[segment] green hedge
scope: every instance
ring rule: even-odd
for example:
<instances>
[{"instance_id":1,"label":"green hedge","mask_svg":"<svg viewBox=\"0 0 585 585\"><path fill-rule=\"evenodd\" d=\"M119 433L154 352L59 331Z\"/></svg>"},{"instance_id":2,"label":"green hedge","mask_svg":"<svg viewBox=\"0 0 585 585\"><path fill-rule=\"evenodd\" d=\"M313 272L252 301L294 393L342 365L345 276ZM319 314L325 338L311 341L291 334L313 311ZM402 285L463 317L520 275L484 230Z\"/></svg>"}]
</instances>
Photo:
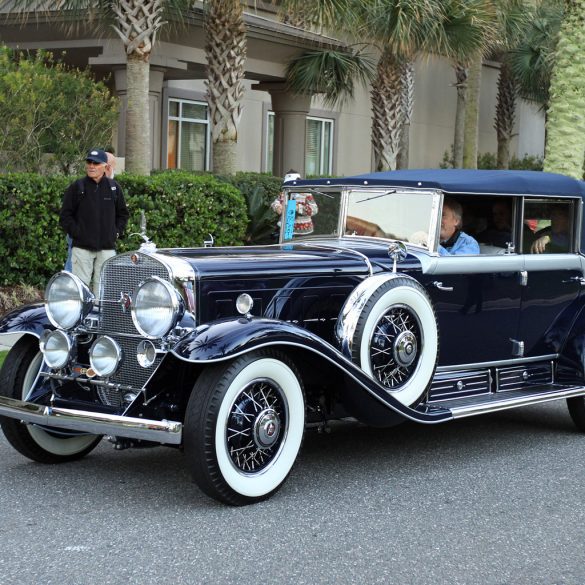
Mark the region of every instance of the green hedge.
<instances>
[{"instance_id":1,"label":"green hedge","mask_svg":"<svg viewBox=\"0 0 585 585\"><path fill-rule=\"evenodd\" d=\"M147 219L147 234L160 247L199 247L211 232L217 245L238 245L244 242L248 221L246 199L236 188L209 175L199 175L183 172L168 172L146 177L123 174L117 177L124 191L130 212L130 219L125 236L119 244L119 252L137 248L141 241L139 237L129 235L139 231L140 211L144 209ZM24 283L43 287L51 275L62 269L67 253L65 236L58 224L58 215L64 190L71 181L72 177L15 173L0 175L0 286Z\"/></svg>"}]
</instances>

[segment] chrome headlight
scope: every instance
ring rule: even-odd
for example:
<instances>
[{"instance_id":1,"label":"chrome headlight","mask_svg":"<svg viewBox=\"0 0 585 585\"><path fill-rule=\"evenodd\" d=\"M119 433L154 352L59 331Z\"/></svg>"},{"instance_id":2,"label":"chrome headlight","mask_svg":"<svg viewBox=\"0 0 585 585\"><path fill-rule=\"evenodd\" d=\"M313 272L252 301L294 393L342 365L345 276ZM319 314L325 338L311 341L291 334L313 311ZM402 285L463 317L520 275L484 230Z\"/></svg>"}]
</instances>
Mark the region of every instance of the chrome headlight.
<instances>
[{"instance_id":1,"label":"chrome headlight","mask_svg":"<svg viewBox=\"0 0 585 585\"><path fill-rule=\"evenodd\" d=\"M90 365L98 376L105 377L111 376L116 370L122 359L122 352L120 346L111 338L107 336L102 336L95 341L90 349L89 355Z\"/></svg>"},{"instance_id":2,"label":"chrome headlight","mask_svg":"<svg viewBox=\"0 0 585 585\"><path fill-rule=\"evenodd\" d=\"M174 287L169 283L158 277L153 276L140 284L134 296L134 300L131 311L134 324L141 334L150 338L158 338L164 336L176 325L184 310L183 301Z\"/></svg>"},{"instance_id":3,"label":"chrome headlight","mask_svg":"<svg viewBox=\"0 0 585 585\"><path fill-rule=\"evenodd\" d=\"M49 319L54 326L63 329L70 329L78 325L89 313L93 306L94 296L86 285L76 276L67 272L60 272L50 279L45 292L45 306Z\"/></svg>"},{"instance_id":4,"label":"chrome headlight","mask_svg":"<svg viewBox=\"0 0 585 585\"><path fill-rule=\"evenodd\" d=\"M46 364L53 369L61 369L67 365L71 357L73 344L71 339L67 334L62 331L58 330L53 331L49 330L45 330L41 336L40 341L40 349L43 354Z\"/></svg>"}]
</instances>

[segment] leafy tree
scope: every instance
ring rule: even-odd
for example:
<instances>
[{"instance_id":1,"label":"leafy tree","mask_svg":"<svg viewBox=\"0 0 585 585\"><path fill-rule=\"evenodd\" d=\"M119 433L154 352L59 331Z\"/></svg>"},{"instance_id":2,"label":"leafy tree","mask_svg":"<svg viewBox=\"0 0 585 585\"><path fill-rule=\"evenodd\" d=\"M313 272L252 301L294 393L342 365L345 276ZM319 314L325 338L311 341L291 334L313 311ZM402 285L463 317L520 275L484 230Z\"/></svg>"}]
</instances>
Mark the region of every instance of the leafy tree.
<instances>
[{"instance_id":1,"label":"leafy tree","mask_svg":"<svg viewBox=\"0 0 585 585\"><path fill-rule=\"evenodd\" d=\"M69 69L62 63L54 61L51 55L42 51L32 55L0 47L0 124L4 131L0 136L1 165L5 170L18 169L28 171L37 171L43 167L43 156L51 152L56 163L65 174L76 172L80 154L97 145L103 146L110 143L114 124L117 118L117 102L103 83L95 81L87 70Z\"/></svg>"},{"instance_id":2,"label":"leafy tree","mask_svg":"<svg viewBox=\"0 0 585 585\"><path fill-rule=\"evenodd\" d=\"M151 166L151 141L149 103L150 56L158 33L167 22L166 17L176 17L190 4L185 0L148 0L130 1L96 0L90 4L85 0L59 0L57 9L51 7L52 3L39 2L38 0L14 0L12 11L21 13L24 20L31 14L35 16L41 13L52 19L66 30L71 30L80 27L80 21L90 22L110 27L122 39L127 57L126 71L127 77L126 141L126 171L149 175ZM62 16L65 11L70 12L66 17Z\"/></svg>"}]
</instances>

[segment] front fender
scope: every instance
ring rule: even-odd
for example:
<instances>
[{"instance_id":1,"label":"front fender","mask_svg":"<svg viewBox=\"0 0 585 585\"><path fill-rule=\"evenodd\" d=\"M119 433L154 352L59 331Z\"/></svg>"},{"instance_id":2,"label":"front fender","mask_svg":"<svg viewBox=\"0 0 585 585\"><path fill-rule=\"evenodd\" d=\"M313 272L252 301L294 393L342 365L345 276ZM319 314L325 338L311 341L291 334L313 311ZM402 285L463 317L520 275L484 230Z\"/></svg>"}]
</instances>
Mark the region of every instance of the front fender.
<instances>
[{"instance_id":1,"label":"front fender","mask_svg":"<svg viewBox=\"0 0 585 585\"><path fill-rule=\"evenodd\" d=\"M204 363L224 361L263 347L280 348L299 348L313 352L338 368L355 382L368 396L405 418L424 423L437 423L453 418L448 410L440 409L425 411L413 409L398 402L386 388L373 379L346 357L336 348L311 332L288 322L261 318L228 319L197 327L186 337L179 341L170 352L178 358L192 363Z\"/></svg>"},{"instance_id":2,"label":"front fender","mask_svg":"<svg viewBox=\"0 0 585 585\"><path fill-rule=\"evenodd\" d=\"M0 320L0 335L23 333L32 334L39 338L45 328L55 329L49 320L43 303L36 303L18 308L4 315Z\"/></svg>"}]
</instances>

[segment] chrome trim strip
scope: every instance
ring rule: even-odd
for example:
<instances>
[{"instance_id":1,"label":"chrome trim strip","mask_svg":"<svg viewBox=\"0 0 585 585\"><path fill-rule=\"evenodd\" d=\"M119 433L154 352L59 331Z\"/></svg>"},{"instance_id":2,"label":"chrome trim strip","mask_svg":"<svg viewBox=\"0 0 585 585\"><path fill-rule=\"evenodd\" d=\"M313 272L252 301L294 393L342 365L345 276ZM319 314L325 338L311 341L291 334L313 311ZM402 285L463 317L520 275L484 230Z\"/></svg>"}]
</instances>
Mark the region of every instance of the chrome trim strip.
<instances>
[{"instance_id":1,"label":"chrome trim strip","mask_svg":"<svg viewBox=\"0 0 585 585\"><path fill-rule=\"evenodd\" d=\"M463 364L441 366L437 366L436 373L473 369L477 369L493 367L498 367L512 365L520 365L528 363L544 361L554 360L559 358L559 354L549 354L551 355L546 355L524 358L519 358L504 360Z\"/></svg>"},{"instance_id":2,"label":"chrome trim strip","mask_svg":"<svg viewBox=\"0 0 585 585\"><path fill-rule=\"evenodd\" d=\"M488 255L476 255L439 256L434 263L426 267L423 264L423 272L430 275L467 274L475 274L499 272L519 272L524 269L524 256L516 254ZM547 265L547 270L551 267Z\"/></svg>"},{"instance_id":3,"label":"chrome trim strip","mask_svg":"<svg viewBox=\"0 0 585 585\"><path fill-rule=\"evenodd\" d=\"M163 420L161 421L129 417L46 406L0 396L0 415L30 423L64 429L80 431L98 435L110 435L151 441L159 443L180 445L182 441L182 422Z\"/></svg>"},{"instance_id":4,"label":"chrome trim strip","mask_svg":"<svg viewBox=\"0 0 585 585\"><path fill-rule=\"evenodd\" d=\"M455 419L488 413L496 412L502 410L529 405L562 399L581 396L585 395L585 387L579 387L575 388L565 389L552 392L515 398L511 398L480 403L472 405L450 408L452 414ZM440 401L436 404L440 405Z\"/></svg>"},{"instance_id":5,"label":"chrome trim strip","mask_svg":"<svg viewBox=\"0 0 585 585\"><path fill-rule=\"evenodd\" d=\"M342 246L337 247L330 245L315 244L310 242L302 241L295 244L309 247L314 248L326 250L331 250L342 253L352 253L364 260L368 270L369 276L373 276L373 269L369 258L364 254L356 250Z\"/></svg>"}]
</instances>

